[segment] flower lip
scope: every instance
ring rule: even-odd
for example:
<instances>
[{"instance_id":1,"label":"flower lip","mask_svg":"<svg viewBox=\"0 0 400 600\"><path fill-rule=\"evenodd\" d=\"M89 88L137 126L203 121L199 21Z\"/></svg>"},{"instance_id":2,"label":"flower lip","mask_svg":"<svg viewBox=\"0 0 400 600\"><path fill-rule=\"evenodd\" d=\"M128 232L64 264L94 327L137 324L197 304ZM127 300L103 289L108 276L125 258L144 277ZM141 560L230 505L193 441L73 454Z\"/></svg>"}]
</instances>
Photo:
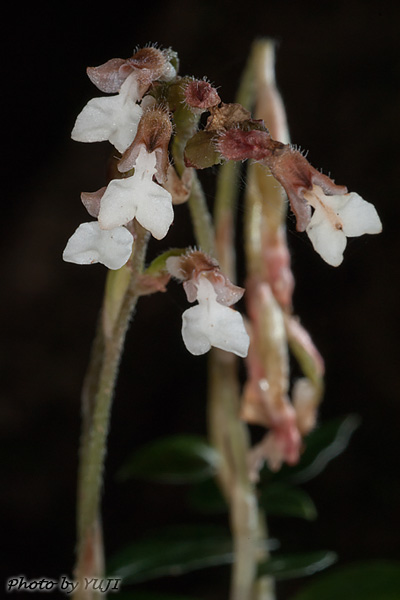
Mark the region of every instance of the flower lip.
<instances>
[{"instance_id":1,"label":"flower lip","mask_svg":"<svg viewBox=\"0 0 400 600\"><path fill-rule=\"evenodd\" d=\"M120 153L124 152L134 140L142 113L142 108L137 104L138 96L138 88L135 80L128 77L124 82L119 93L113 96L94 98L89 101L78 116L71 134L72 140L91 143L109 140Z\"/></svg>"},{"instance_id":2,"label":"flower lip","mask_svg":"<svg viewBox=\"0 0 400 600\"><path fill-rule=\"evenodd\" d=\"M313 207L314 211L306 230L315 250L330 266L339 266L343 260L343 255L347 242L347 237L356 237L366 234L379 234L382 229L382 224L375 208L372 204L364 200L355 192L339 195L327 195L319 185L314 185L311 191L307 191L304 196L309 206Z\"/></svg>"},{"instance_id":3,"label":"flower lip","mask_svg":"<svg viewBox=\"0 0 400 600\"><path fill-rule=\"evenodd\" d=\"M133 237L131 233L124 227L118 227L111 230L101 230L97 221L82 223L68 241L63 254L63 260L81 265L88 264L101 263L110 269L115 270L123 266L128 260L132 251Z\"/></svg>"},{"instance_id":4,"label":"flower lip","mask_svg":"<svg viewBox=\"0 0 400 600\"><path fill-rule=\"evenodd\" d=\"M128 224L134 218L157 239L165 238L174 217L171 194L152 179L156 169L156 157L155 152L149 154L142 144L135 165L135 172L132 176L122 179L115 179L110 182L100 202L99 222L101 229L112 229L119 226Z\"/></svg>"},{"instance_id":5,"label":"flower lip","mask_svg":"<svg viewBox=\"0 0 400 600\"><path fill-rule=\"evenodd\" d=\"M200 355L209 351L212 346L235 354L241 357L247 356L249 344L249 337L245 329L241 314L229 307L223 305L217 301L217 294L212 283L204 276L197 283L197 305L186 310L182 316L182 337L187 348L193 355Z\"/></svg>"}]
</instances>

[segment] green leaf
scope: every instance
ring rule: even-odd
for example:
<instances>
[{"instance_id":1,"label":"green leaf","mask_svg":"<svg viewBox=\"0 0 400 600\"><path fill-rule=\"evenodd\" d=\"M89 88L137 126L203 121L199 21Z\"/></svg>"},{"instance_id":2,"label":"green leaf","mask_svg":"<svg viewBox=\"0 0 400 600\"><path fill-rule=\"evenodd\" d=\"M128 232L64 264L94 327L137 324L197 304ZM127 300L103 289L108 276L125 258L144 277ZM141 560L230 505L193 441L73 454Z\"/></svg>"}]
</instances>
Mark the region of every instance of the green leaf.
<instances>
[{"instance_id":1,"label":"green leaf","mask_svg":"<svg viewBox=\"0 0 400 600\"><path fill-rule=\"evenodd\" d=\"M336 554L331 551L317 551L317 552L293 554L284 554L271 557L268 561L260 565L259 570L259 576L270 575L274 576L278 580L297 578L312 575L330 566L336 562L337 558Z\"/></svg>"},{"instance_id":2,"label":"green leaf","mask_svg":"<svg viewBox=\"0 0 400 600\"><path fill-rule=\"evenodd\" d=\"M204 130L196 132L192 138L187 142L185 150L185 162L187 166L195 167L197 169L203 169L221 163L221 156L215 146L215 131L207 131Z\"/></svg>"},{"instance_id":3,"label":"green leaf","mask_svg":"<svg viewBox=\"0 0 400 600\"><path fill-rule=\"evenodd\" d=\"M188 496L189 503L192 508L204 514L225 514L228 510L228 506L218 486L213 478L210 478L198 483L190 488Z\"/></svg>"},{"instance_id":4,"label":"green leaf","mask_svg":"<svg viewBox=\"0 0 400 600\"><path fill-rule=\"evenodd\" d=\"M259 503L266 511L267 515L296 517L308 520L315 520L317 516L317 511L314 503L310 496L304 491L300 489L291 487L281 482L271 482L260 489L261 493Z\"/></svg>"},{"instance_id":5,"label":"green leaf","mask_svg":"<svg viewBox=\"0 0 400 600\"><path fill-rule=\"evenodd\" d=\"M160 482L181 484L199 481L213 475L217 468L219 461L219 455L201 436L187 435L178 435L160 439L150 443L135 452L117 474L118 480L126 480L131 477Z\"/></svg>"},{"instance_id":6,"label":"green leaf","mask_svg":"<svg viewBox=\"0 0 400 600\"><path fill-rule=\"evenodd\" d=\"M172 248L156 257L144 271L143 274L146 275L156 276L165 271L166 271L166 262L169 257L174 256L179 256L186 253L188 250L188 248Z\"/></svg>"},{"instance_id":7,"label":"green leaf","mask_svg":"<svg viewBox=\"0 0 400 600\"><path fill-rule=\"evenodd\" d=\"M281 470L274 474L269 474L269 478L276 480L286 480L296 484L302 483L315 477L321 473L329 463L346 449L354 432L359 426L361 421L358 415L351 414L342 419L336 419L323 423L310 433L304 440L305 449L298 464L292 467L283 466Z\"/></svg>"},{"instance_id":8,"label":"green leaf","mask_svg":"<svg viewBox=\"0 0 400 600\"><path fill-rule=\"evenodd\" d=\"M400 562L383 561L365 561L334 569L330 573L319 576L310 584L291 600L335 600L339 599L346 600L398 600L400 595Z\"/></svg>"},{"instance_id":9,"label":"green leaf","mask_svg":"<svg viewBox=\"0 0 400 600\"><path fill-rule=\"evenodd\" d=\"M153 536L137 541L129 546L111 560L109 566L110 575L107 577L122 578L124 583L135 583L167 576L174 576L209 567L231 563L233 559L231 536L228 532L219 528L201 525L167 528Z\"/></svg>"}]
</instances>

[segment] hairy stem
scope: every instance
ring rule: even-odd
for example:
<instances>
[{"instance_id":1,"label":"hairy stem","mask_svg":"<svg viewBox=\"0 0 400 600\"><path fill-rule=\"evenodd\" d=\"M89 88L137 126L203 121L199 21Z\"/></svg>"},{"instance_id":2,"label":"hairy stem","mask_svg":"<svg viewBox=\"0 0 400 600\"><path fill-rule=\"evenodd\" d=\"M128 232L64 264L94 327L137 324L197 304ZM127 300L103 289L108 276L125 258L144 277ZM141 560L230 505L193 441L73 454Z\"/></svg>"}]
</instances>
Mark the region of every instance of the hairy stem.
<instances>
[{"instance_id":1,"label":"hairy stem","mask_svg":"<svg viewBox=\"0 0 400 600\"><path fill-rule=\"evenodd\" d=\"M78 529L77 560L75 570L75 578L82 583L84 577L102 577L104 568L104 556L100 518L99 518L105 456L113 396L124 345L126 333L138 299L136 287L138 274L142 272L148 238L148 233L141 227L137 225L137 234L129 270L129 279L124 287L118 286L123 295L116 300L114 293L113 303L118 308L110 314L110 297L119 282L114 273L110 272L97 333L95 339L82 395L83 405L83 416L78 487L78 496L77 519ZM79 585L75 593L77 599L92 599L96 593L91 590L85 590L83 585ZM112 277L113 285L108 285Z\"/></svg>"},{"instance_id":2,"label":"hairy stem","mask_svg":"<svg viewBox=\"0 0 400 600\"><path fill-rule=\"evenodd\" d=\"M211 442L220 452L222 459L221 466L218 476L221 488L229 505L235 557L232 575L230 600L273 600L275 596L273 578L265 577L257 580L257 564L268 557L267 542L267 529L264 517L259 510L254 486L249 478L247 460L250 444L248 428L240 419L240 389L237 368L238 362L235 356L215 349L211 354L209 369L210 374L209 395L209 429ZM239 195L239 165L229 162L220 167L214 213L215 219L215 244L217 255L222 271L234 282L236 277L235 234L236 209ZM271 53L271 42L260 40L253 45L252 52L243 74L236 100L250 111L260 94L260 61L264 60L265 53ZM261 96L265 95L266 89L262 84Z\"/></svg>"},{"instance_id":3,"label":"hairy stem","mask_svg":"<svg viewBox=\"0 0 400 600\"><path fill-rule=\"evenodd\" d=\"M215 248L214 233L211 215L208 209L204 192L196 173L194 172L191 193L188 202L196 240L201 250L213 256L215 253Z\"/></svg>"},{"instance_id":4,"label":"hairy stem","mask_svg":"<svg viewBox=\"0 0 400 600\"><path fill-rule=\"evenodd\" d=\"M254 598L253 593L256 576L259 535L257 503L253 487L249 481L246 457L249 444L247 428L239 418L239 404L240 396L237 372L237 361L236 357L221 350L213 349L210 357L209 370L209 429L210 441L218 450L222 459L218 477L220 485L230 509L230 517L235 559L232 574L230 600L249 600Z\"/></svg>"}]
</instances>

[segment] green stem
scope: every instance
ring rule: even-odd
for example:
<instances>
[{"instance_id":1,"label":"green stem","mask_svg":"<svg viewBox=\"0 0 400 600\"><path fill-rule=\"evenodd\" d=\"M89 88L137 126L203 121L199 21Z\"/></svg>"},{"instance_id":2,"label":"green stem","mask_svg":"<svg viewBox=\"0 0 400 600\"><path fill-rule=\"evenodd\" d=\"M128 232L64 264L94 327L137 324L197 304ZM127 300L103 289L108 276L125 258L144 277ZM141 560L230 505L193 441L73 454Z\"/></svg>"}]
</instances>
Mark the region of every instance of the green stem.
<instances>
[{"instance_id":1,"label":"green stem","mask_svg":"<svg viewBox=\"0 0 400 600\"><path fill-rule=\"evenodd\" d=\"M210 356L209 371L209 429L210 441L219 452L222 459L218 479L230 509L230 517L235 559L232 572L230 600L252 600L256 576L258 550L260 539L258 527L258 515L257 502L253 487L249 480L247 464L247 452L249 447L248 430L239 417L240 395L237 373L237 357L214 348Z\"/></svg>"},{"instance_id":2,"label":"green stem","mask_svg":"<svg viewBox=\"0 0 400 600\"><path fill-rule=\"evenodd\" d=\"M215 248L214 233L211 216L207 206L205 195L196 173L194 172L191 193L188 202L192 220L196 240L201 250L210 255L215 256Z\"/></svg>"},{"instance_id":3,"label":"green stem","mask_svg":"<svg viewBox=\"0 0 400 600\"><path fill-rule=\"evenodd\" d=\"M221 466L218 475L219 483L229 506L235 557L232 574L230 600L274 600L274 579L265 577L257 580L257 566L259 561L267 558L268 552L265 546L268 537L265 520L258 507L255 488L249 478L247 460L250 444L248 428L240 419L240 389L237 370L237 357L215 349L211 353L209 367L210 378L209 389L209 433L211 442L218 450L222 458ZM236 208L238 203L239 189L238 183L239 173L239 164L229 162L221 166L219 172L214 213L217 258L224 274L234 281L236 276L235 235ZM251 55L243 74L236 101L249 110L254 106L256 96L255 59L261 42L255 42Z\"/></svg>"},{"instance_id":4,"label":"green stem","mask_svg":"<svg viewBox=\"0 0 400 600\"><path fill-rule=\"evenodd\" d=\"M112 291L107 285L102 311L102 318L99 322L83 392L83 420L78 487L78 536L77 559L75 574L78 581L85 577L102 576L103 560L102 539L99 515L107 437L109 429L112 401L127 330L138 299L136 288L138 274L142 272L149 234L139 225L130 266L130 280L118 305L119 309L111 326L109 318L105 319L108 296ZM79 585L75 594L76 598L93 598L93 592L89 592ZM110 271L109 280L112 275Z\"/></svg>"}]
</instances>

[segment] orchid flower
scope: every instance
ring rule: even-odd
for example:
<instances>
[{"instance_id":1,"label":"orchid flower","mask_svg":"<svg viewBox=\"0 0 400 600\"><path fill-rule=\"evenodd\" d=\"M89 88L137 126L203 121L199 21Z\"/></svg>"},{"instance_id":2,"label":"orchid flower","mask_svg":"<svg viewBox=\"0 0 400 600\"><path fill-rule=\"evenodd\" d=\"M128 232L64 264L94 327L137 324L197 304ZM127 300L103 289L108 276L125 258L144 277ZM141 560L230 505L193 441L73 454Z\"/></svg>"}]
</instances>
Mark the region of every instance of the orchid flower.
<instances>
[{"instance_id":1,"label":"orchid flower","mask_svg":"<svg viewBox=\"0 0 400 600\"><path fill-rule=\"evenodd\" d=\"M110 269L115 270L123 266L128 260L132 252L133 236L125 227L119 227L109 230L102 230L96 220L92 222L82 223L70 238L63 253L63 257L64 261L83 265L86 264L101 263Z\"/></svg>"},{"instance_id":2,"label":"orchid flower","mask_svg":"<svg viewBox=\"0 0 400 600\"><path fill-rule=\"evenodd\" d=\"M241 357L246 357L249 346L249 338L244 325L242 315L230 307L242 297L244 290L232 284L221 272L216 261L200 251L193 251L183 256L177 257L171 257L167 259L167 268L170 274L184 281L183 285L189 302L197 300L199 304L186 310L182 316L182 335L186 348L194 355L204 354L214 347L233 353Z\"/></svg>"},{"instance_id":3,"label":"orchid flower","mask_svg":"<svg viewBox=\"0 0 400 600\"><path fill-rule=\"evenodd\" d=\"M339 266L343 259L343 253L347 243L347 237L356 237L366 234L376 234L381 232L382 225L376 210L372 204L362 199L358 194L353 192L341 195L326 195L318 185L314 185L312 190L304 193L304 197L310 206L314 207L314 212L308 225L306 231L315 249L327 263L333 266Z\"/></svg>"},{"instance_id":4,"label":"orchid flower","mask_svg":"<svg viewBox=\"0 0 400 600\"><path fill-rule=\"evenodd\" d=\"M205 277L201 277L197 284L197 297L198 305L187 309L182 316L182 336L186 347L193 355L200 355L209 351L212 346L231 352L241 357L246 357L249 344L249 338L245 329L241 313L221 304L217 300L217 295L212 283Z\"/></svg>"},{"instance_id":5,"label":"orchid flower","mask_svg":"<svg viewBox=\"0 0 400 600\"><path fill-rule=\"evenodd\" d=\"M96 142L109 140L120 153L124 152L135 138L137 127L143 111L137 102L140 98L136 73L134 72L126 78L117 95L106 97L95 98L89 101L78 116L71 135L73 140L83 142Z\"/></svg>"},{"instance_id":6,"label":"orchid flower","mask_svg":"<svg viewBox=\"0 0 400 600\"><path fill-rule=\"evenodd\" d=\"M100 227L105 230L112 229L126 224L134 218L157 239L161 239L165 237L174 217L171 194L153 180L153 176L156 172L156 151L148 153L143 144L136 159L134 175L123 179L115 179L110 182L101 200L98 219Z\"/></svg>"}]
</instances>

